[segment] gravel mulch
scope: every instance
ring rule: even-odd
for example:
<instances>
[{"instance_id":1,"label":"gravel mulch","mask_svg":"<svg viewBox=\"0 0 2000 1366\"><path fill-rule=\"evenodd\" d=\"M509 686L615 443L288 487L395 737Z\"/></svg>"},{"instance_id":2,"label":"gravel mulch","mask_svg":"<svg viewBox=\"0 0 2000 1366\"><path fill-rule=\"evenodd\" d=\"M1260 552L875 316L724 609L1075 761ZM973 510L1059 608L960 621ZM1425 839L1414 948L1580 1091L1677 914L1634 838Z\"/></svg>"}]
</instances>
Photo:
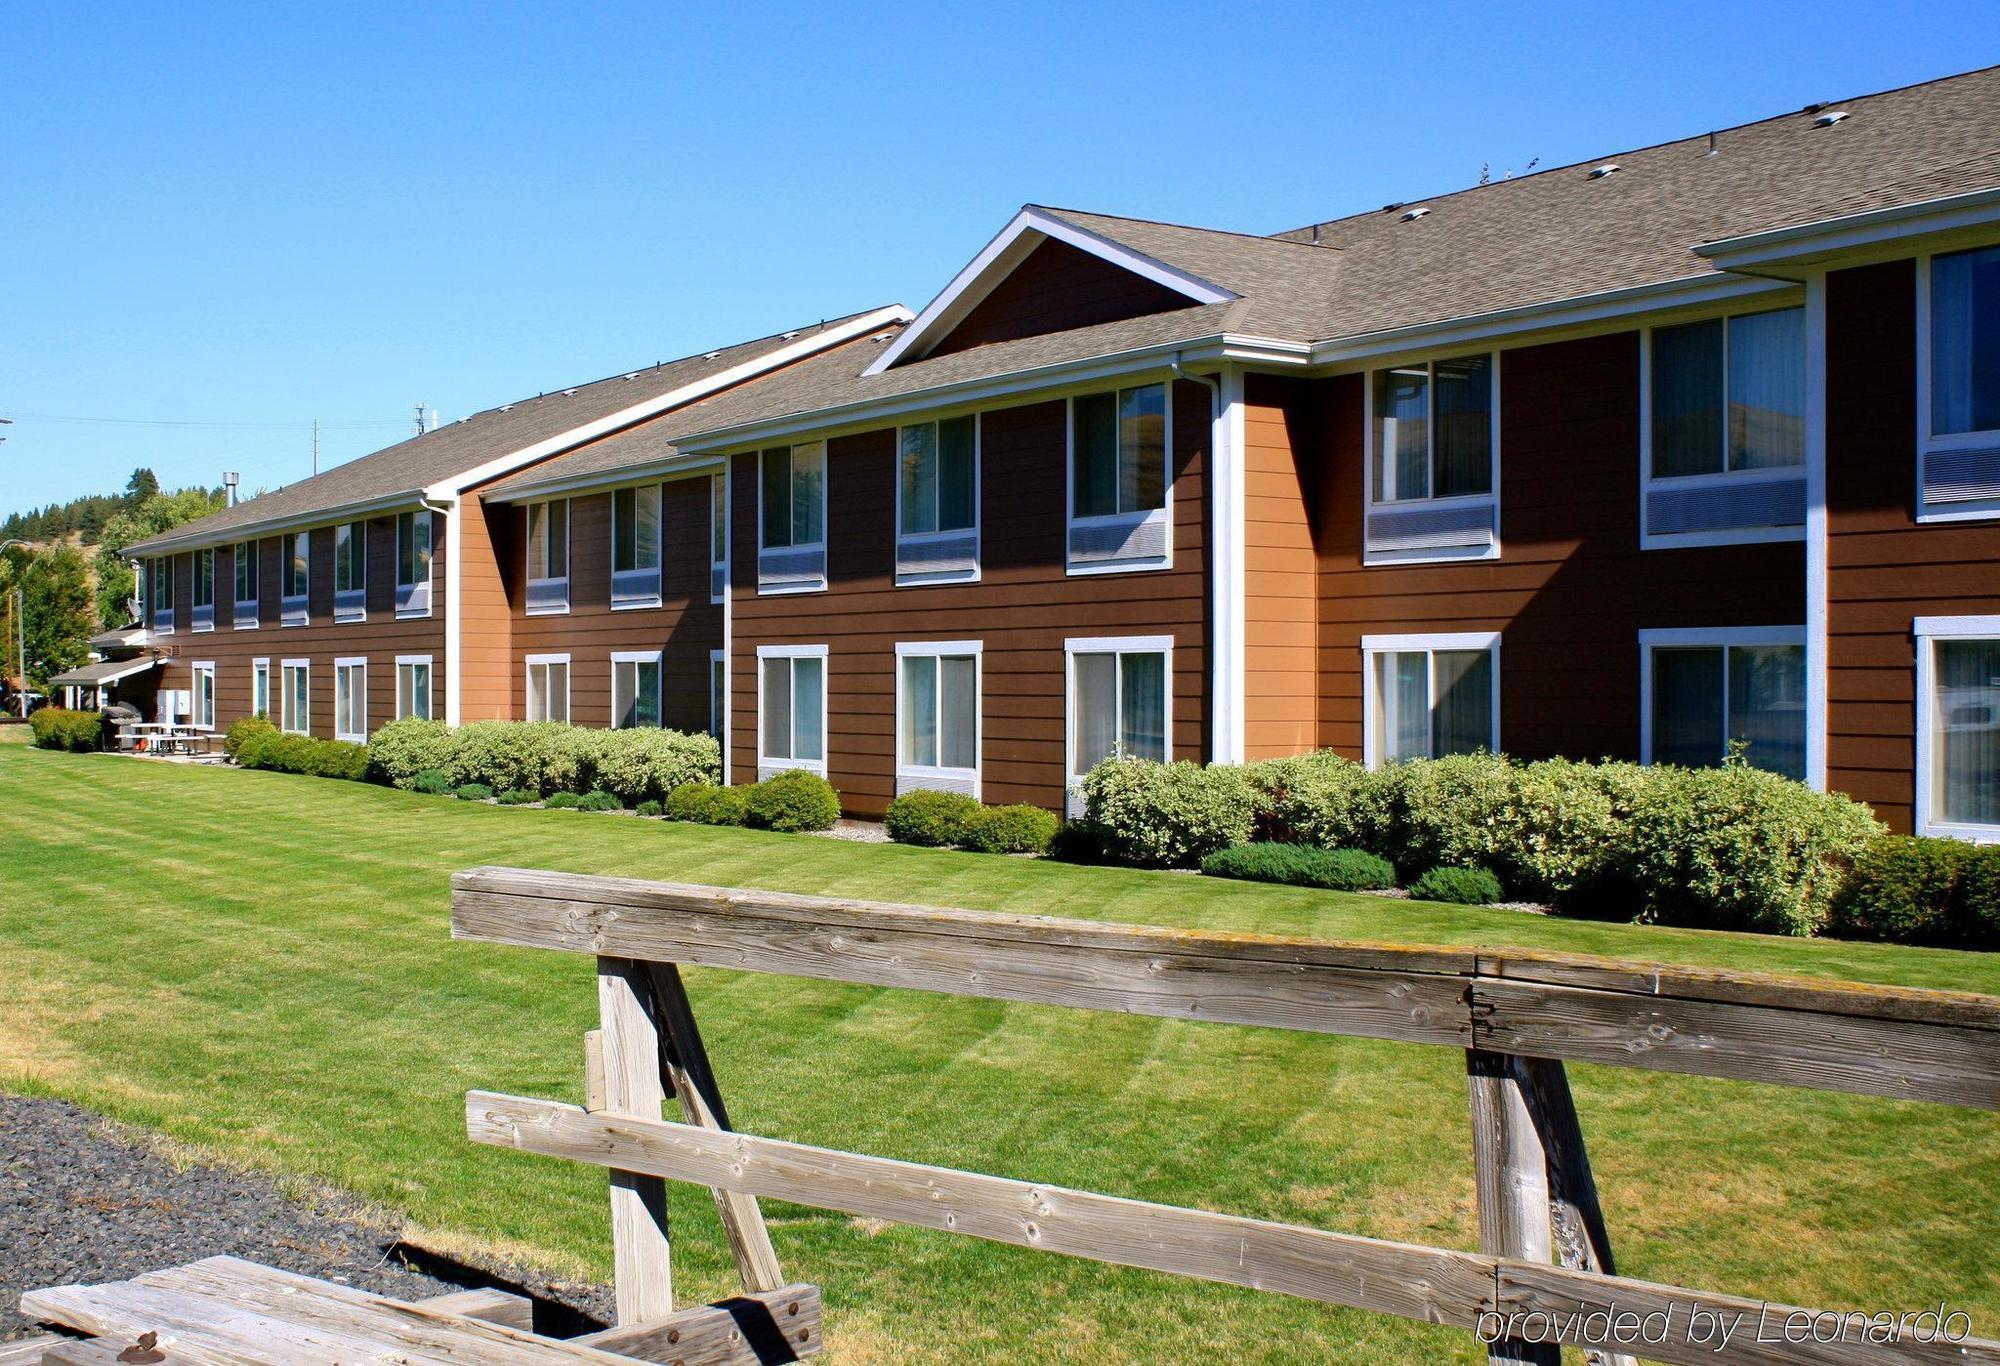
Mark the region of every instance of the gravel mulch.
<instances>
[{"instance_id":1,"label":"gravel mulch","mask_svg":"<svg viewBox=\"0 0 2000 1366\"><path fill-rule=\"evenodd\" d=\"M393 1229L352 1202L330 1196L306 1204L287 1198L268 1177L222 1167L174 1161L138 1131L124 1129L67 1102L0 1095L0 1342L34 1331L18 1314L19 1297L26 1289L117 1280L223 1253L408 1300L492 1285L535 1298L537 1329L563 1337L604 1325L612 1313L608 1287L552 1283L534 1272L500 1263L481 1269L400 1241Z\"/></svg>"}]
</instances>

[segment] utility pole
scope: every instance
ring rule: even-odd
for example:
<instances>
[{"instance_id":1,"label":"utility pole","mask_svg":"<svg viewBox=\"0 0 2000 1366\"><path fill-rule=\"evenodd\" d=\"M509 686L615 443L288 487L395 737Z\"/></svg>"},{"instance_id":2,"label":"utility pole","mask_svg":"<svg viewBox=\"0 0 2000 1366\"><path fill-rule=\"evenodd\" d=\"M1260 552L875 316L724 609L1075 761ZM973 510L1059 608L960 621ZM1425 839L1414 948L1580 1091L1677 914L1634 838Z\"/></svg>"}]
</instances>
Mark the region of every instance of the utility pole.
<instances>
[{"instance_id":1,"label":"utility pole","mask_svg":"<svg viewBox=\"0 0 2000 1366\"><path fill-rule=\"evenodd\" d=\"M25 640L23 595L17 578L12 587L11 599L14 641L17 667L16 677L19 685L18 703L22 717L26 719L28 703L25 668ZM35 548L30 542L19 539L10 539L0 545L0 553L17 545L31 551Z\"/></svg>"},{"instance_id":2,"label":"utility pole","mask_svg":"<svg viewBox=\"0 0 2000 1366\"><path fill-rule=\"evenodd\" d=\"M320 440L320 427L319 420L315 418L312 424L312 473L316 476L319 472Z\"/></svg>"}]
</instances>

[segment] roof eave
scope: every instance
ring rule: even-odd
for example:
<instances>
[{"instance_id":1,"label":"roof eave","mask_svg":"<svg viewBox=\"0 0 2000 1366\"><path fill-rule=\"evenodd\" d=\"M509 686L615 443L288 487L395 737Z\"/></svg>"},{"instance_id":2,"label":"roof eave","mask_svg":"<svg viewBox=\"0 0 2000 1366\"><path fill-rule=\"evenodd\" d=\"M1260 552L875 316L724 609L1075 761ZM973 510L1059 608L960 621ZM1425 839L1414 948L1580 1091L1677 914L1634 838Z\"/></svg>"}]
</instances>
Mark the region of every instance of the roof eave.
<instances>
[{"instance_id":1,"label":"roof eave","mask_svg":"<svg viewBox=\"0 0 2000 1366\"><path fill-rule=\"evenodd\" d=\"M480 500L485 503L514 504L600 491L697 474L720 467L720 459L713 455L691 457L684 453L670 457L635 463L593 473L504 485L479 492Z\"/></svg>"},{"instance_id":2,"label":"roof eave","mask_svg":"<svg viewBox=\"0 0 2000 1366\"><path fill-rule=\"evenodd\" d=\"M341 522L381 513L422 506L426 492L421 488L412 488L376 498L309 510L289 516L255 520L208 532L200 531L198 521L178 530L184 534L166 534L130 545L121 554L128 559L229 544L303 528Z\"/></svg>"},{"instance_id":3,"label":"roof eave","mask_svg":"<svg viewBox=\"0 0 2000 1366\"><path fill-rule=\"evenodd\" d=\"M1696 247L1696 252L1727 271L1789 263L1808 263L1836 254L1899 242L1905 239L2000 225L2000 185L1913 203L1821 219L1708 242Z\"/></svg>"}]
</instances>

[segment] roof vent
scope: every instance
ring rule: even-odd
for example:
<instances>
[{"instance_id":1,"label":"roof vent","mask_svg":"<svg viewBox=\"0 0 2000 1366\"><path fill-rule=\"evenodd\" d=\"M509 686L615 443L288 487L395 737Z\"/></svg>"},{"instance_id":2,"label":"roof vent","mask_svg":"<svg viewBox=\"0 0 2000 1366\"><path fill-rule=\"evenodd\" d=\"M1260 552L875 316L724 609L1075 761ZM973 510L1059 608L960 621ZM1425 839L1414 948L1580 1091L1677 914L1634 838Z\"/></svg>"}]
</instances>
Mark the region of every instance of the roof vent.
<instances>
[{"instance_id":1,"label":"roof vent","mask_svg":"<svg viewBox=\"0 0 2000 1366\"><path fill-rule=\"evenodd\" d=\"M1622 169L1618 163L1605 163L1592 168L1588 174L1588 178L1595 180L1604 179Z\"/></svg>"},{"instance_id":2,"label":"roof vent","mask_svg":"<svg viewBox=\"0 0 2000 1366\"><path fill-rule=\"evenodd\" d=\"M497 410L501 412L509 412L513 410L514 404L509 404L507 405L503 405Z\"/></svg>"},{"instance_id":3,"label":"roof vent","mask_svg":"<svg viewBox=\"0 0 2000 1366\"><path fill-rule=\"evenodd\" d=\"M622 376L622 380L629 382L636 379L636 371Z\"/></svg>"},{"instance_id":4,"label":"roof vent","mask_svg":"<svg viewBox=\"0 0 2000 1366\"><path fill-rule=\"evenodd\" d=\"M885 332L874 336L870 340L875 343L880 344L890 341L893 334Z\"/></svg>"},{"instance_id":5,"label":"roof vent","mask_svg":"<svg viewBox=\"0 0 2000 1366\"><path fill-rule=\"evenodd\" d=\"M704 353L704 360L712 360L718 358L721 353L718 351L713 351Z\"/></svg>"},{"instance_id":6,"label":"roof vent","mask_svg":"<svg viewBox=\"0 0 2000 1366\"><path fill-rule=\"evenodd\" d=\"M578 391L573 388L563 390L562 392L564 396L572 396Z\"/></svg>"},{"instance_id":7,"label":"roof vent","mask_svg":"<svg viewBox=\"0 0 2000 1366\"><path fill-rule=\"evenodd\" d=\"M1418 206L1405 210L1400 216L1401 221L1408 222L1417 220L1429 214L1431 210L1424 206Z\"/></svg>"},{"instance_id":8,"label":"roof vent","mask_svg":"<svg viewBox=\"0 0 2000 1366\"><path fill-rule=\"evenodd\" d=\"M788 331L782 334L782 339L787 340L795 339L799 336L799 332L795 330L793 331Z\"/></svg>"},{"instance_id":9,"label":"roof vent","mask_svg":"<svg viewBox=\"0 0 2000 1366\"><path fill-rule=\"evenodd\" d=\"M1813 121L1813 126L1817 128L1831 127L1836 125L1850 117L1849 112L1844 110L1831 110L1819 114Z\"/></svg>"}]
</instances>

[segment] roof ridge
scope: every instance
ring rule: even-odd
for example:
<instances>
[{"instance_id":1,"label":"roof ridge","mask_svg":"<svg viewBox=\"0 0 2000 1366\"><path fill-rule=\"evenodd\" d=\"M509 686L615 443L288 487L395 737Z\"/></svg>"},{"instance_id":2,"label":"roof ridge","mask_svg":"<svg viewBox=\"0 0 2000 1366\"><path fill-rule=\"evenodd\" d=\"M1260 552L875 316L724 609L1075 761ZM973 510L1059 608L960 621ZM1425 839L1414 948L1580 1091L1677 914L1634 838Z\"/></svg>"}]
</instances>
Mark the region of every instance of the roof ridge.
<instances>
[{"instance_id":1,"label":"roof ridge","mask_svg":"<svg viewBox=\"0 0 2000 1366\"><path fill-rule=\"evenodd\" d=\"M1239 238L1249 241L1316 248L1323 250L1339 250L1329 244L1317 244L1266 234L1122 214L1115 214L1078 208L1036 203L1027 206L1058 214L1069 214Z\"/></svg>"}]
</instances>

